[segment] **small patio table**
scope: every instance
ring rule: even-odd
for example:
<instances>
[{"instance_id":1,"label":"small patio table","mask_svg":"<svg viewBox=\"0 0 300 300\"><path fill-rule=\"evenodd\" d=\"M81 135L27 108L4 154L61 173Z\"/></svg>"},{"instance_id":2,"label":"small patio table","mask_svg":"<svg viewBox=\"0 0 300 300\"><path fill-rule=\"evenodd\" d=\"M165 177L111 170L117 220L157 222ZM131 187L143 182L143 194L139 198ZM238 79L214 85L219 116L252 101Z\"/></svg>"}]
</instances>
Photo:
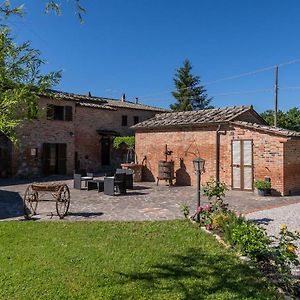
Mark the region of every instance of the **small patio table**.
<instances>
[{"instance_id":1,"label":"small patio table","mask_svg":"<svg viewBox=\"0 0 300 300\"><path fill-rule=\"evenodd\" d=\"M104 190L104 180L92 179L94 180L88 180L87 183L87 188L88 192L90 190L95 190L95 189L99 191L97 192L103 192Z\"/></svg>"}]
</instances>

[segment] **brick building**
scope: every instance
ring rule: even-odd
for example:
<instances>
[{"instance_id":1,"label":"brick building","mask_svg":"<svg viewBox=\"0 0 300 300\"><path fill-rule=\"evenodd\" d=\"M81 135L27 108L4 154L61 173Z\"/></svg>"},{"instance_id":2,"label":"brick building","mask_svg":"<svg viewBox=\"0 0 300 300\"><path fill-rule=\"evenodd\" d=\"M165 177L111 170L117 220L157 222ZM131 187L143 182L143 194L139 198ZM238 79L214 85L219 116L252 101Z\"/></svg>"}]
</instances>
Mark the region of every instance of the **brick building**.
<instances>
[{"instance_id":1,"label":"brick building","mask_svg":"<svg viewBox=\"0 0 300 300\"><path fill-rule=\"evenodd\" d=\"M116 100L104 98L52 91L50 96L40 96L39 106L43 114L39 119L29 122L25 122L17 130L19 144L14 148L4 135L0 135L0 177L4 177L17 175L22 176L33 176L57 174L72 174L75 168L86 169L92 171L98 171L107 166L117 166L124 158L121 153L112 149L112 140L114 136L123 135L134 135L133 131L130 127L137 123L153 117L158 113L165 112L166 110L133 102L127 102L123 96L121 100Z\"/></svg>"},{"instance_id":2,"label":"brick building","mask_svg":"<svg viewBox=\"0 0 300 300\"><path fill-rule=\"evenodd\" d=\"M136 132L136 151L138 156L144 158L144 179L154 181L158 175L158 160L164 160L165 144L173 153L169 158L175 162L176 180L179 185L189 185L195 183L195 178L192 161L196 157L200 156L205 159L205 172L202 177L204 183L212 176L225 183L233 189L246 190L253 190L254 180L270 177L274 194L288 195L300 192L300 133L268 126L262 118L255 112L251 106L240 106L189 112L167 113L157 115L153 118L133 126Z\"/></svg>"}]
</instances>

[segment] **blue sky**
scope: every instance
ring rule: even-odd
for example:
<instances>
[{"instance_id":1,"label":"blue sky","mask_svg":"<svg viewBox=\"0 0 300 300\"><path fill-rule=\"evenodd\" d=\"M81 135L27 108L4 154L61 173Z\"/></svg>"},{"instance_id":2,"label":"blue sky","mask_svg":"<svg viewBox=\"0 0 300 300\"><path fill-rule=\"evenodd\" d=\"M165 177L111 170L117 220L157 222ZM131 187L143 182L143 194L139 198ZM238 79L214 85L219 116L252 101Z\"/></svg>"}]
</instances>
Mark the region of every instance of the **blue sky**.
<instances>
[{"instance_id":1,"label":"blue sky","mask_svg":"<svg viewBox=\"0 0 300 300\"><path fill-rule=\"evenodd\" d=\"M81 26L75 15L72 0L62 2L63 16L44 15L43 0L18 0L11 3L25 3L28 11L27 15L22 19L12 20L13 32L19 41L30 40L33 46L41 50L43 56L48 62L44 70L63 70L63 77L60 85L56 88L66 91L86 94L89 90L94 95L106 97L119 98L124 92L129 100L138 97L142 103L164 107L168 107L174 100L169 92L174 89L173 78L175 71L182 63L185 58L189 58L194 66L193 73L200 76L207 89L209 95L214 97L212 104L216 106L222 106L252 104L259 112L273 107L274 69L231 80L213 81L300 59L300 0L275 0L271 1L263 0L242 1L238 0L188 0L184 1L164 0L112 0L108 1L82 0L82 5L86 8L85 23ZM300 106L300 60L292 64L284 65L279 68L279 108L285 110L294 106Z\"/></svg>"}]
</instances>

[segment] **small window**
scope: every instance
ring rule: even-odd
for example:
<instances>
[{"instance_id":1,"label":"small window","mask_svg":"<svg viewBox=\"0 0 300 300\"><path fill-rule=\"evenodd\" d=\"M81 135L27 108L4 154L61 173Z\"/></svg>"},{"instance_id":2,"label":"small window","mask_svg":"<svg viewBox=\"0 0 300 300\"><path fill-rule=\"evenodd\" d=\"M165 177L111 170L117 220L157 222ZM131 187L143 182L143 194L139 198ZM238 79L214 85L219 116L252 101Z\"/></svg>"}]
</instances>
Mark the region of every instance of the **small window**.
<instances>
[{"instance_id":1,"label":"small window","mask_svg":"<svg viewBox=\"0 0 300 300\"><path fill-rule=\"evenodd\" d=\"M133 121L134 125L139 123L139 116L134 116L134 120Z\"/></svg>"},{"instance_id":2,"label":"small window","mask_svg":"<svg viewBox=\"0 0 300 300\"><path fill-rule=\"evenodd\" d=\"M72 120L72 107L70 106L55 106L57 105L48 104L47 107L47 119L50 120L73 121Z\"/></svg>"},{"instance_id":3,"label":"small window","mask_svg":"<svg viewBox=\"0 0 300 300\"><path fill-rule=\"evenodd\" d=\"M122 115L122 126L127 126L128 124L127 115Z\"/></svg>"},{"instance_id":4,"label":"small window","mask_svg":"<svg viewBox=\"0 0 300 300\"><path fill-rule=\"evenodd\" d=\"M72 121L72 107L70 106L66 106L65 109L65 121Z\"/></svg>"},{"instance_id":5,"label":"small window","mask_svg":"<svg viewBox=\"0 0 300 300\"><path fill-rule=\"evenodd\" d=\"M62 120L63 122L64 118L64 106L54 106L54 120Z\"/></svg>"}]
</instances>

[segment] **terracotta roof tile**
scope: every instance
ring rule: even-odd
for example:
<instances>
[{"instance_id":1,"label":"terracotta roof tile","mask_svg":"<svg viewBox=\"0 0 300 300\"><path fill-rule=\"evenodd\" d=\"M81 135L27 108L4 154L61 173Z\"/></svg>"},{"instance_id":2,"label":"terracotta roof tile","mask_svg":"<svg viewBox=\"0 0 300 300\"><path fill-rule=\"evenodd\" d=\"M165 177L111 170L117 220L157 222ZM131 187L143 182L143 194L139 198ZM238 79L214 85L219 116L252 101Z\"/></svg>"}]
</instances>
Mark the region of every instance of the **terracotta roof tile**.
<instances>
[{"instance_id":1,"label":"terracotta roof tile","mask_svg":"<svg viewBox=\"0 0 300 300\"><path fill-rule=\"evenodd\" d=\"M281 128L273 126L263 125L255 123L252 123L240 121L235 121L230 123L252 129L259 130L266 132L271 133L282 136L300 138L300 132L298 132Z\"/></svg>"},{"instance_id":2,"label":"terracotta roof tile","mask_svg":"<svg viewBox=\"0 0 300 300\"><path fill-rule=\"evenodd\" d=\"M53 95L54 97L69 101L75 101L78 105L82 106L95 108L102 109L115 110L118 108L125 108L132 109L145 110L159 112L167 112L168 110L152 106L126 101L123 102L119 100L108 98L91 96L65 92L54 90L49 90L48 93L42 96L49 96Z\"/></svg>"},{"instance_id":3,"label":"terracotta roof tile","mask_svg":"<svg viewBox=\"0 0 300 300\"><path fill-rule=\"evenodd\" d=\"M123 101L113 99L109 99L105 98L106 102L107 100L107 105L113 107L122 108L137 109L144 110L148 110L160 112L165 112L169 111L169 110L153 106L145 105L144 104L127 101L127 100L123 102Z\"/></svg>"},{"instance_id":4,"label":"terracotta roof tile","mask_svg":"<svg viewBox=\"0 0 300 300\"><path fill-rule=\"evenodd\" d=\"M236 106L232 107L219 108L211 109L207 109L195 111L177 112L157 114L156 116L152 118L137 124L132 127L136 129L139 128L159 128L164 127L187 126L195 126L204 125L212 123L222 123L231 121L238 116L243 113L247 111L252 110L252 106Z\"/></svg>"}]
</instances>

